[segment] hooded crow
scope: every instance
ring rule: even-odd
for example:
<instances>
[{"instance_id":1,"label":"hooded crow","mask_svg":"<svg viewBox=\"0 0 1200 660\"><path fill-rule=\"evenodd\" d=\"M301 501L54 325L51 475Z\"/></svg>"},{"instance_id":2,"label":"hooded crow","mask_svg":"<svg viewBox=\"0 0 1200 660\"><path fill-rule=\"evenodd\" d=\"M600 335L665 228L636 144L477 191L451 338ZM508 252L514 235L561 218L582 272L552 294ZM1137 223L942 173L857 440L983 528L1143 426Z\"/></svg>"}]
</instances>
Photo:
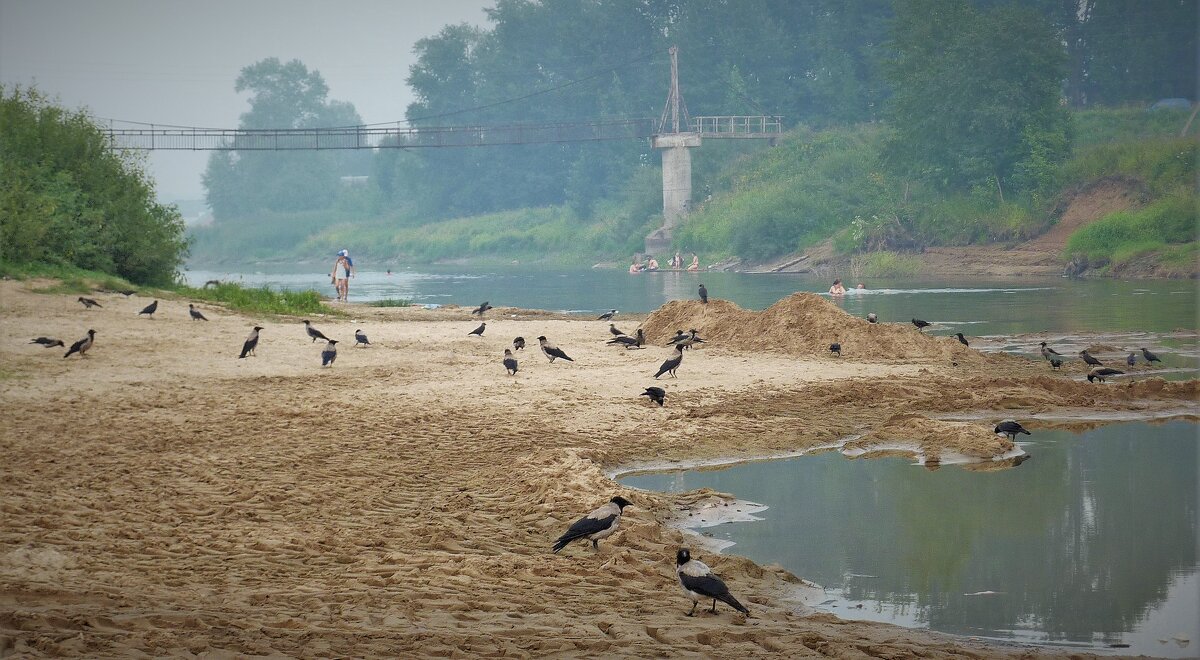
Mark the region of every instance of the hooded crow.
<instances>
[{"instance_id":1,"label":"hooded crow","mask_svg":"<svg viewBox=\"0 0 1200 660\"><path fill-rule=\"evenodd\" d=\"M929 322L914 318L911 321L913 325L918 328L919 332L923 331L923 328L927 327L931 325Z\"/></svg>"},{"instance_id":2,"label":"hooded crow","mask_svg":"<svg viewBox=\"0 0 1200 660\"><path fill-rule=\"evenodd\" d=\"M564 351L549 342L545 336L538 336L540 346L543 352L552 364L557 357L568 361L575 361L564 353Z\"/></svg>"},{"instance_id":3,"label":"hooded crow","mask_svg":"<svg viewBox=\"0 0 1200 660\"><path fill-rule=\"evenodd\" d=\"M330 339L321 354L322 364L323 367L332 366L337 356L336 344L337 340Z\"/></svg>"},{"instance_id":4,"label":"hooded crow","mask_svg":"<svg viewBox=\"0 0 1200 660\"><path fill-rule=\"evenodd\" d=\"M614 496L610 501L574 523L564 534L557 539L552 548L553 552L557 553L573 541L581 538L591 541L594 549L598 551L598 541L608 537L616 531L624 507L629 506L630 502L622 497Z\"/></svg>"},{"instance_id":5,"label":"hooded crow","mask_svg":"<svg viewBox=\"0 0 1200 660\"><path fill-rule=\"evenodd\" d=\"M79 340L72 344L68 351L64 356L64 359L75 353L79 353L81 357L85 357L86 352L91 348L94 342L95 330L90 328L87 332L87 336Z\"/></svg>"},{"instance_id":6,"label":"hooded crow","mask_svg":"<svg viewBox=\"0 0 1200 660\"><path fill-rule=\"evenodd\" d=\"M1136 366L1137 358L1135 353L1132 352L1127 356L1126 361L1127 365L1131 367Z\"/></svg>"},{"instance_id":7,"label":"hooded crow","mask_svg":"<svg viewBox=\"0 0 1200 660\"><path fill-rule=\"evenodd\" d=\"M513 350L518 351L524 349L526 344L524 337L518 336L513 341Z\"/></svg>"},{"instance_id":8,"label":"hooded crow","mask_svg":"<svg viewBox=\"0 0 1200 660\"><path fill-rule=\"evenodd\" d=\"M1079 352L1079 354L1085 362L1090 366L1102 366L1103 363L1089 354L1089 353L1086 349Z\"/></svg>"},{"instance_id":9,"label":"hooded crow","mask_svg":"<svg viewBox=\"0 0 1200 660\"><path fill-rule=\"evenodd\" d=\"M487 300L480 305L476 309L472 310L471 315L478 315L482 317L485 312L493 308Z\"/></svg>"},{"instance_id":10,"label":"hooded crow","mask_svg":"<svg viewBox=\"0 0 1200 660\"><path fill-rule=\"evenodd\" d=\"M1148 363L1161 362L1161 361L1156 354L1144 348L1140 348L1144 357Z\"/></svg>"},{"instance_id":11,"label":"hooded crow","mask_svg":"<svg viewBox=\"0 0 1200 660\"><path fill-rule=\"evenodd\" d=\"M684 346L681 344L676 344L676 356L665 361L660 367L654 378L657 379L664 373L669 373L672 378L676 378L676 371L682 361Z\"/></svg>"},{"instance_id":12,"label":"hooded crow","mask_svg":"<svg viewBox=\"0 0 1200 660\"><path fill-rule=\"evenodd\" d=\"M677 551L677 563L676 572L681 586L685 593L694 603L687 616L693 616L699 601L713 599L711 612L716 614L716 602L719 600L748 616L750 611L733 597L722 580L712 573L711 569L701 561L692 559L688 549L684 548Z\"/></svg>"},{"instance_id":13,"label":"hooded crow","mask_svg":"<svg viewBox=\"0 0 1200 660\"><path fill-rule=\"evenodd\" d=\"M354 337L355 337L355 347L362 345L366 346L371 344L362 329L356 329Z\"/></svg>"},{"instance_id":14,"label":"hooded crow","mask_svg":"<svg viewBox=\"0 0 1200 660\"><path fill-rule=\"evenodd\" d=\"M118 290L117 293L119 293L125 296L125 297L129 297L137 292L134 290Z\"/></svg>"},{"instance_id":15,"label":"hooded crow","mask_svg":"<svg viewBox=\"0 0 1200 660\"><path fill-rule=\"evenodd\" d=\"M703 339L699 338L697 329L691 329L688 335L674 343L677 347L688 348L692 348L695 343L706 343Z\"/></svg>"},{"instance_id":16,"label":"hooded crow","mask_svg":"<svg viewBox=\"0 0 1200 660\"><path fill-rule=\"evenodd\" d=\"M486 328L486 322L481 322L480 326L467 334L470 335L474 335L479 337L483 337L482 336Z\"/></svg>"},{"instance_id":17,"label":"hooded crow","mask_svg":"<svg viewBox=\"0 0 1200 660\"><path fill-rule=\"evenodd\" d=\"M195 308L194 304L189 303L189 314L192 321L209 321L201 312L201 311Z\"/></svg>"},{"instance_id":18,"label":"hooded crow","mask_svg":"<svg viewBox=\"0 0 1200 660\"><path fill-rule=\"evenodd\" d=\"M626 333L616 328L614 323L610 323L610 327L609 330L612 335L617 336L621 336L626 335Z\"/></svg>"},{"instance_id":19,"label":"hooded crow","mask_svg":"<svg viewBox=\"0 0 1200 660\"><path fill-rule=\"evenodd\" d=\"M705 286L701 283L698 290L699 295L700 299L703 304L707 304L708 300L708 292Z\"/></svg>"},{"instance_id":20,"label":"hooded crow","mask_svg":"<svg viewBox=\"0 0 1200 660\"><path fill-rule=\"evenodd\" d=\"M1061 355L1053 349L1048 347L1046 342L1040 342L1040 352L1044 359L1050 360Z\"/></svg>"},{"instance_id":21,"label":"hooded crow","mask_svg":"<svg viewBox=\"0 0 1200 660\"><path fill-rule=\"evenodd\" d=\"M148 305L139 312L138 315L142 315L144 314L149 315L150 319L153 320L154 316L153 316L157 309L158 305L158 301L154 300L150 305Z\"/></svg>"},{"instance_id":22,"label":"hooded crow","mask_svg":"<svg viewBox=\"0 0 1200 660\"><path fill-rule=\"evenodd\" d=\"M255 326L250 334L245 341L241 352L239 356L239 359L247 357L247 355L253 355L259 340L259 332L264 328L259 326Z\"/></svg>"},{"instance_id":23,"label":"hooded crow","mask_svg":"<svg viewBox=\"0 0 1200 660\"><path fill-rule=\"evenodd\" d=\"M303 322L306 328L306 333L313 341L309 343L314 343L318 339L329 341L329 339L322 333L311 325L310 320L304 320Z\"/></svg>"},{"instance_id":24,"label":"hooded crow","mask_svg":"<svg viewBox=\"0 0 1200 660\"><path fill-rule=\"evenodd\" d=\"M518 370L518 363L510 350L506 348L504 351L504 357L502 361L504 366L508 371L509 375L515 375Z\"/></svg>"},{"instance_id":25,"label":"hooded crow","mask_svg":"<svg viewBox=\"0 0 1200 660\"><path fill-rule=\"evenodd\" d=\"M661 407L663 407L665 402L666 393L664 389L656 386L646 387L644 392L638 396L647 396L651 402L656 403Z\"/></svg>"},{"instance_id":26,"label":"hooded crow","mask_svg":"<svg viewBox=\"0 0 1200 660\"><path fill-rule=\"evenodd\" d=\"M1053 370L1058 370L1062 365L1064 361L1060 358L1052 357L1049 361L1051 366Z\"/></svg>"},{"instance_id":27,"label":"hooded crow","mask_svg":"<svg viewBox=\"0 0 1200 660\"><path fill-rule=\"evenodd\" d=\"M1090 383L1098 379L1101 384L1105 382L1106 378L1110 376L1123 374L1124 372L1119 370L1105 367L1094 369L1087 374L1087 379Z\"/></svg>"},{"instance_id":28,"label":"hooded crow","mask_svg":"<svg viewBox=\"0 0 1200 660\"><path fill-rule=\"evenodd\" d=\"M78 297L77 301L84 305L86 309L90 309L93 307L103 307L95 300L90 298L86 298L81 296L82 297Z\"/></svg>"},{"instance_id":29,"label":"hooded crow","mask_svg":"<svg viewBox=\"0 0 1200 660\"><path fill-rule=\"evenodd\" d=\"M607 344L612 345L623 345L627 349L642 348L645 341L644 332L642 328L638 328L635 337L626 336L626 335L617 336L608 341Z\"/></svg>"},{"instance_id":30,"label":"hooded crow","mask_svg":"<svg viewBox=\"0 0 1200 660\"><path fill-rule=\"evenodd\" d=\"M59 346L66 346L62 340L46 337L39 337L32 340L30 343L43 345L44 348L47 348Z\"/></svg>"},{"instance_id":31,"label":"hooded crow","mask_svg":"<svg viewBox=\"0 0 1200 660\"><path fill-rule=\"evenodd\" d=\"M841 357L841 344L837 342L830 344L829 349L830 352L838 357Z\"/></svg>"},{"instance_id":32,"label":"hooded crow","mask_svg":"<svg viewBox=\"0 0 1200 660\"><path fill-rule=\"evenodd\" d=\"M673 345L685 339L687 339L690 335L682 330L677 330L676 335L669 340L665 345L668 346Z\"/></svg>"},{"instance_id":33,"label":"hooded crow","mask_svg":"<svg viewBox=\"0 0 1200 660\"><path fill-rule=\"evenodd\" d=\"M612 320L614 316L618 313L618 310L614 309L601 315L596 320Z\"/></svg>"},{"instance_id":34,"label":"hooded crow","mask_svg":"<svg viewBox=\"0 0 1200 660\"><path fill-rule=\"evenodd\" d=\"M869 323L873 324L877 323L877 315L872 312L867 315L866 319Z\"/></svg>"},{"instance_id":35,"label":"hooded crow","mask_svg":"<svg viewBox=\"0 0 1200 660\"><path fill-rule=\"evenodd\" d=\"M954 335L963 346L969 347L968 341L966 340L961 332L959 332Z\"/></svg>"},{"instance_id":36,"label":"hooded crow","mask_svg":"<svg viewBox=\"0 0 1200 660\"><path fill-rule=\"evenodd\" d=\"M1015 421L1003 421L994 427L994 433L999 434L1004 433L1011 441L1015 442L1016 434L1032 435L1029 431L1023 428L1022 425Z\"/></svg>"}]
</instances>

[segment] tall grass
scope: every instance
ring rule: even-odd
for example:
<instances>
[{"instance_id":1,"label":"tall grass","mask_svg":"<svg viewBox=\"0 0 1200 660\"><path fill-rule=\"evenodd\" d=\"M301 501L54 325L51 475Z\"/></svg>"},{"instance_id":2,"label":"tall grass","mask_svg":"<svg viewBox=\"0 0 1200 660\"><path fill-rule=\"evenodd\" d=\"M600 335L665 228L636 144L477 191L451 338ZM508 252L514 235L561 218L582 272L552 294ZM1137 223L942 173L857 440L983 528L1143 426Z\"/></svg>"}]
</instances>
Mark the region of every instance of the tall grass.
<instances>
[{"instance_id":1,"label":"tall grass","mask_svg":"<svg viewBox=\"0 0 1200 660\"><path fill-rule=\"evenodd\" d=\"M1169 246L1178 246L1196 241L1199 197L1194 190L1181 190L1143 208L1113 213L1074 232L1068 240L1065 252L1068 256L1085 255L1090 262L1119 264L1151 252L1167 251ZM1168 252L1177 260L1188 251L1176 248Z\"/></svg>"},{"instance_id":2,"label":"tall grass","mask_svg":"<svg viewBox=\"0 0 1200 660\"><path fill-rule=\"evenodd\" d=\"M86 293L98 290L119 291L130 291L138 288L125 279L118 276L96 271L83 269L68 265L41 263L16 263L0 260L0 276L19 280L38 279L54 279L57 283L35 290L41 293Z\"/></svg>"},{"instance_id":3,"label":"tall grass","mask_svg":"<svg viewBox=\"0 0 1200 660\"><path fill-rule=\"evenodd\" d=\"M247 287L234 283L223 283L213 286L199 288L187 286L177 286L170 290L187 298L222 303L234 310L247 313L287 315L298 315L317 314L336 315L341 314L323 303L320 294L313 290L299 291L274 290L269 287Z\"/></svg>"}]
</instances>

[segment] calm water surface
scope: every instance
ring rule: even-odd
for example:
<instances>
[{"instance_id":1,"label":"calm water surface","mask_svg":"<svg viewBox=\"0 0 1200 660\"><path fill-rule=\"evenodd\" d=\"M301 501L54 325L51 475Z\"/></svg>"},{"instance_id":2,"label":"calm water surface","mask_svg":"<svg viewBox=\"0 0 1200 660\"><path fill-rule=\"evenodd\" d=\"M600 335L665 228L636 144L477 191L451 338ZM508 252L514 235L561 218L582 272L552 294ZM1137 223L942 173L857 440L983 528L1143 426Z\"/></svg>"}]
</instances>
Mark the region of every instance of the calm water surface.
<instances>
[{"instance_id":1,"label":"calm water surface","mask_svg":"<svg viewBox=\"0 0 1200 660\"><path fill-rule=\"evenodd\" d=\"M878 620L958 634L1105 648L1112 644L1129 644L1128 652L1194 658L1200 641L1200 572L1197 561L1197 424L1174 421L1164 424L1130 423L1106 426L1080 434L1039 430L1023 445L1032 458L1015 469L981 473L950 466L931 472L901 459L852 460L834 453L706 470L626 476L620 482L637 488L675 492L707 487L770 506L759 521L726 524L703 531L736 543L730 551L762 563L776 563L827 588L826 602L819 606L842 617ZM1186 647L1171 638L1179 634L1191 641Z\"/></svg>"}]
</instances>

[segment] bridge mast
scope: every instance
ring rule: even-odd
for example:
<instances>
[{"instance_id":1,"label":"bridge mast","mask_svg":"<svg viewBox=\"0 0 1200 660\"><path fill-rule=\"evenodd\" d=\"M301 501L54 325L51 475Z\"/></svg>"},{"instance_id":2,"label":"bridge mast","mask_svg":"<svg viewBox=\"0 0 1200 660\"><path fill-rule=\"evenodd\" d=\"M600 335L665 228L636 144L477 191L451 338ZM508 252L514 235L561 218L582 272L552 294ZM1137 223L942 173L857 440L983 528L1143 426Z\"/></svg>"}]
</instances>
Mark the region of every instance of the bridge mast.
<instances>
[{"instance_id":1,"label":"bridge mast","mask_svg":"<svg viewBox=\"0 0 1200 660\"><path fill-rule=\"evenodd\" d=\"M659 122L658 133L652 137L652 147L662 150L663 203L664 225L647 236L645 240L646 253L660 253L670 248L673 230L689 213L691 205L692 185L690 149L701 146L700 133L691 131L691 120L679 89L678 68L678 46L672 46L669 50L671 65L671 79L669 95Z\"/></svg>"}]
</instances>

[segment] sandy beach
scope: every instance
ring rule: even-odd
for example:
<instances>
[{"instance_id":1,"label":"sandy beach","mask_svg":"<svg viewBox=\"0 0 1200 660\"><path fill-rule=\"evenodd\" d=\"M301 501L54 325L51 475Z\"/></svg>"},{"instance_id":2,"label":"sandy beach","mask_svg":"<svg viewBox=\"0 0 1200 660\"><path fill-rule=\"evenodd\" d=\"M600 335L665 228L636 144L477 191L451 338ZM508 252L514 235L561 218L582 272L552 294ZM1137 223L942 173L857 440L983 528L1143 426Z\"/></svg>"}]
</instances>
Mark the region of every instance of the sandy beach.
<instances>
[{"instance_id":1,"label":"sandy beach","mask_svg":"<svg viewBox=\"0 0 1200 660\"><path fill-rule=\"evenodd\" d=\"M490 310L484 337L467 336L479 323L466 309L343 307L345 318L311 318L315 327L341 341L335 366L320 368L321 342L311 343L299 318L251 318L204 304L209 323L189 321L186 300L163 298L154 321L136 314L150 299L97 292L104 309L86 310L72 296L30 293L36 283L0 282L0 465L0 656L370 657L634 656L927 658L1053 655L1057 650L1009 646L815 613L788 598L799 577L737 557L696 550L753 613L748 619L724 607L692 617L674 576L674 550L695 541L667 523L698 496L656 494L620 487L605 474L644 463L758 456L794 451L851 438L866 457L909 444L925 456L964 455L986 462L1014 448L991 430L996 421L1056 410L1187 411L1196 416L1200 381L1170 382L1146 377L1088 384L1078 363L1053 373L1044 362L969 350L952 338L920 336L910 324L866 324L811 294L798 294L760 313L723 302L677 301L643 317L618 316L616 325L630 333L641 323L651 346L641 351L608 346L608 322L508 308ZM593 549L580 543L552 555L550 545L572 522L618 493L631 501L617 533ZM672 351L662 345L677 329L697 328L708 343L686 353L677 379L650 378ZM84 360L27 343L42 334L74 342L94 327L97 343ZM507 375L499 360L516 335L527 339L516 377ZM549 364L536 345L544 334L576 360ZM237 359L243 340L254 324L265 327L255 357ZM637 394L653 383L668 389L663 409ZM364 329L373 345L355 349L354 329ZM845 346L843 358L829 356L827 345L836 338Z\"/></svg>"}]
</instances>

